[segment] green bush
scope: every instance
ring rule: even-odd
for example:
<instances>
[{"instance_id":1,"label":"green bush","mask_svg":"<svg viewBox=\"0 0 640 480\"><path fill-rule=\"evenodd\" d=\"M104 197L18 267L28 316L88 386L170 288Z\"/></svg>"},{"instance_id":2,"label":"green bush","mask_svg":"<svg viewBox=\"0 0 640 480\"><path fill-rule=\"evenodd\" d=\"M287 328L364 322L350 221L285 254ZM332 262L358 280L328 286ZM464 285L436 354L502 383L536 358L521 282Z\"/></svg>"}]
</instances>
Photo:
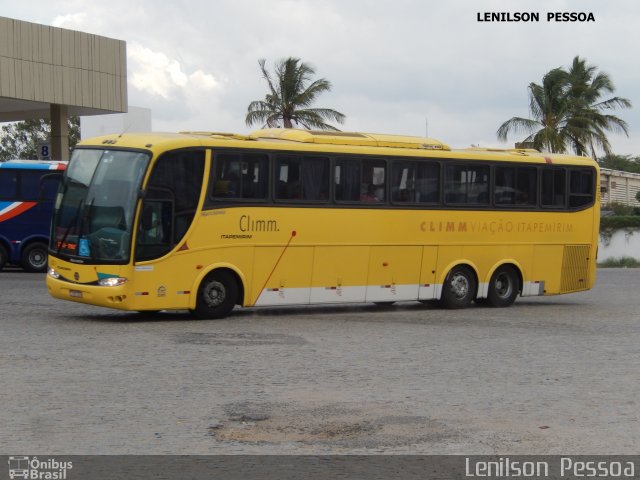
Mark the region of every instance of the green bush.
<instances>
[{"instance_id":1,"label":"green bush","mask_svg":"<svg viewBox=\"0 0 640 480\"><path fill-rule=\"evenodd\" d=\"M613 268L640 268L640 261L632 257L623 256L618 258L614 257L607 259L605 261L598 263L598 267Z\"/></svg>"},{"instance_id":2,"label":"green bush","mask_svg":"<svg viewBox=\"0 0 640 480\"><path fill-rule=\"evenodd\" d=\"M600 220L600 231L610 231L622 229L640 229L640 216L636 215L613 215L615 216L602 217Z\"/></svg>"},{"instance_id":3,"label":"green bush","mask_svg":"<svg viewBox=\"0 0 640 480\"><path fill-rule=\"evenodd\" d=\"M629 234L633 234L635 230L640 230L640 215L635 215L615 216L600 217L600 225L599 232L601 240L607 245L609 244L614 233L619 230L625 230Z\"/></svg>"},{"instance_id":4,"label":"green bush","mask_svg":"<svg viewBox=\"0 0 640 480\"><path fill-rule=\"evenodd\" d=\"M613 202L606 208L612 211L615 216L629 216L635 214L634 207L623 203L617 202Z\"/></svg>"}]
</instances>

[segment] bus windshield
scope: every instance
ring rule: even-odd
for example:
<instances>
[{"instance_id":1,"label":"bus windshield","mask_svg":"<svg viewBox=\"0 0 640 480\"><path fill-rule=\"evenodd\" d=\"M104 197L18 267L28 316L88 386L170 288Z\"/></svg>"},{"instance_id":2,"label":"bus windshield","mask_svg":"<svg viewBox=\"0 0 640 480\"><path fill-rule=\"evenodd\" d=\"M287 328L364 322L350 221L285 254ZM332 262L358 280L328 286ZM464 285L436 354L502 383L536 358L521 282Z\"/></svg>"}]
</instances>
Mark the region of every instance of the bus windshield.
<instances>
[{"instance_id":1,"label":"bus windshield","mask_svg":"<svg viewBox=\"0 0 640 480\"><path fill-rule=\"evenodd\" d=\"M127 263L130 257L132 229L137 198L143 176L149 161L149 154L135 151L79 148L74 151L54 207L50 248L55 254L84 263Z\"/></svg>"}]
</instances>

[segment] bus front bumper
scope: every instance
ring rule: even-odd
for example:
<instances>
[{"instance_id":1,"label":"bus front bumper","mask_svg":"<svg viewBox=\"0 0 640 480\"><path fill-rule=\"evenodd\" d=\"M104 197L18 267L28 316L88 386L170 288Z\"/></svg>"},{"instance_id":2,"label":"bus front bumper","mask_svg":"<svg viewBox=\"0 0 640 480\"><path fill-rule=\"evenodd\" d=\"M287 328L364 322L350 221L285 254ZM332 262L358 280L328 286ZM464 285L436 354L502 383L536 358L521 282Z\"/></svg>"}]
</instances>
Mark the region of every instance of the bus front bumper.
<instances>
[{"instance_id":1,"label":"bus front bumper","mask_svg":"<svg viewBox=\"0 0 640 480\"><path fill-rule=\"evenodd\" d=\"M92 284L83 284L70 282L61 278L54 278L49 272L46 279L46 285L51 296L59 299L123 310L135 310L135 302L128 293L129 289L126 284L111 286L107 286Z\"/></svg>"}]
</instances>

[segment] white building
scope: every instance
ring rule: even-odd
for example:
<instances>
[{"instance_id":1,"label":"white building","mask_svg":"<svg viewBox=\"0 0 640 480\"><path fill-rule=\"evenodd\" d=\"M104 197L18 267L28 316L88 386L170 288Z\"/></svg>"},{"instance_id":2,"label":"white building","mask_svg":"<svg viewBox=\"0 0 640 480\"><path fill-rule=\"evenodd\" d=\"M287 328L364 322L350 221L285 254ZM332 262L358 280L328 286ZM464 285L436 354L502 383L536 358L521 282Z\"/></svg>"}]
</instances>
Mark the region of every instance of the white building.
<instances>
[{"instance_id":1,"label":"white building","mask_svg":"<svg viewBox=\"0 0 640 480\"><path fill-rule=\"evenodd\" d=\"M128 106L128 113L110 114L95 116L80 117L80 131L82 139L111 134L119 134L129 132L152 132L151 110L146 108Z\"/></svg>"},{"instance_id":2,"label":"white building","mask_svg":"<svg viewBox=\"0 0 640 480\"><path fill-rule=\"evenodd\" d=\"M603 168L601 168L601 205L604 207L611 204L613 202L617 202L636 207L640 207L640 202L637 201L636 196L637 192L640 191L640 174Z\"/></svg>"}]
</instances>

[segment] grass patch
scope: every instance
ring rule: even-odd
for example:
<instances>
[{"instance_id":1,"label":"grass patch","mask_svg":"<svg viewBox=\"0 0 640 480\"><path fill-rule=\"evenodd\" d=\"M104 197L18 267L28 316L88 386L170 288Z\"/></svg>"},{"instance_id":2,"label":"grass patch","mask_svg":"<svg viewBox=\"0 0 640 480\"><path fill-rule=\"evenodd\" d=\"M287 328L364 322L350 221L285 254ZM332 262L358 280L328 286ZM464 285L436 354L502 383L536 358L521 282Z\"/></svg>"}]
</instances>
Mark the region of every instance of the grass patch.
<instances>
[{"instance_id":1,"label":"grass patch","mask_svg":"<svg viewBox=\"0 0 640 480\"><path fill-rule=\"evenodd\" d=\"M613 268L640 268L640 260L635 258L626 256L616 257L609 258L602 262L598 263L598 267Z\"/></svg>"}]
</instances>

